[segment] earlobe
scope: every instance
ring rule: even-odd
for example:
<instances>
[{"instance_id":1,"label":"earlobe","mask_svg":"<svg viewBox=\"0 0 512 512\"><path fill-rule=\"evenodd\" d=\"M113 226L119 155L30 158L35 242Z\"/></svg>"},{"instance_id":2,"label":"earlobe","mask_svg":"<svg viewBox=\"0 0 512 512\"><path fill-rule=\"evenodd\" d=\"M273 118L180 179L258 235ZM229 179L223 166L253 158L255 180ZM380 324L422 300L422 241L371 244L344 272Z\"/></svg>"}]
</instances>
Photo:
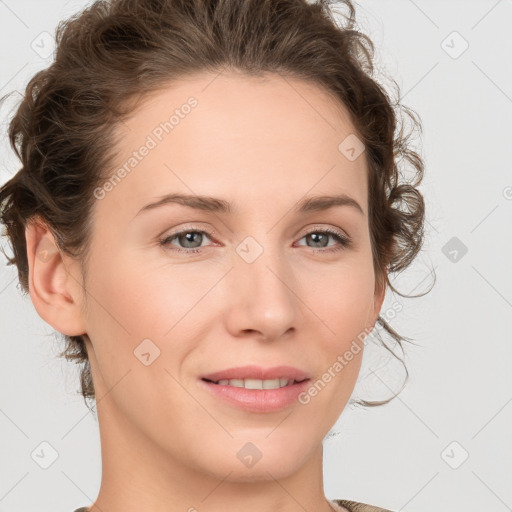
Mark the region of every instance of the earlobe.
<instances>
[{"instance_id":1,"label":"earlobe","mask_svg":"<svg viewBox=\"0 0 512 512\"><path fill-rule=\"evenodd\" d=\"M39 316L58 331L66 335L82 335L86 330L81 314L79 293L80 285L76 277L71 274L56 243L53 234L42 221L32 220L26 225L25 234L29 272L28 279L30 297Z\"/></svg>"}]
</instances>

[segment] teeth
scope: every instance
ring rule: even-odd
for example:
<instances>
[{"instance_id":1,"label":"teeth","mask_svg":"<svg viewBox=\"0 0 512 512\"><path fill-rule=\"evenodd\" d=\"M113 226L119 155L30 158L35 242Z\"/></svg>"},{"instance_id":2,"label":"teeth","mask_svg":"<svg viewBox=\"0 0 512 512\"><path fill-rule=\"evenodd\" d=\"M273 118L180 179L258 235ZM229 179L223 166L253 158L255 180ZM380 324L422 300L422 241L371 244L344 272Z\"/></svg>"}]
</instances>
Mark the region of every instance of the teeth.
<instances>
[{"instance_id":1,"label":"teeth","mask_svg":"<svg viewBox=\"0 0 512 512\"><path fill-rule=\"evenodd\" d=\"M289 385L294 383L294 379L277 378L275 379L260 380L258 379L223 379L218 381L217 384L222 385L229 385L235 387L243 387L247 389L275 389Z\"/></svg>"}]
</instances>

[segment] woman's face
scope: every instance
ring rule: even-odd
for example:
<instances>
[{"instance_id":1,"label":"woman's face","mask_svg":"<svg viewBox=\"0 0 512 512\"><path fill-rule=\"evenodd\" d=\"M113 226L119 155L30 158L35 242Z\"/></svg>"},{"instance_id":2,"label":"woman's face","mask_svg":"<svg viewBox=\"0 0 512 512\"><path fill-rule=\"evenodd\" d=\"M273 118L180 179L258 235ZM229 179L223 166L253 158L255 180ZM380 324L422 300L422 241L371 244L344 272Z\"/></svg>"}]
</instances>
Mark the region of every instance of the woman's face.
<instances>
[{"instance_id":1,"label":"woman's face","mask_svg":"<svg viewBox=\"0 0 512 512\"><path fill-rule=\"evenodd\" d=\"M102 433L112 441L133 434L130 447L203 473L238 480L286 476L297 470L320 448L322 440L342 412L353 390L360 367L364 334L375 324L384 294L376 294L369 231L366 157L358 145L347 112L319 87L294 79L268 74L266 80L225 73L197 75L151 95L125 124L119 125L113 181L95 190L94 232L87 269L87 308L83 310ZM268 368L292 366L310 381L282 391L243 391L229 384L207 384L202 377L246 365ZM344 196L352 199L335 205L326 201L308 209L306 200L322 196ZM190 204L162 200L169 194L191 196ZM231 401L218 395L230 388Z\"/></svg>"}]
</instances>

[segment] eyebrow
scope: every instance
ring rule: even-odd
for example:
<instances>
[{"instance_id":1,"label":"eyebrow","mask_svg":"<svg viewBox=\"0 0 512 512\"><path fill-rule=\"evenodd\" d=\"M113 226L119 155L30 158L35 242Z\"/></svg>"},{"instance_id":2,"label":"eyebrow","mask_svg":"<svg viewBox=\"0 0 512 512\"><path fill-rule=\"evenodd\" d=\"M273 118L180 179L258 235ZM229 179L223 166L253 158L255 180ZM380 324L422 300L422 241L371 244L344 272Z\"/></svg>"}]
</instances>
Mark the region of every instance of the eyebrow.
<instances>
[{"instance_id":1,"label":"eyebrow","mask_svg":"<svg viewBox=\"0 0 512 512\"><path fill-rule=\"evenodd\" d=\"M173 193L162 196L156 201L145 205L138 211L135 217L146 211L155 209L161 206L173 203L179 204L191 208L203 211L228 214L235 214L235 209L231 203L223 199L207 196ZM362 208L356 200L344 193L339 195L332 195L314 196L301 200L294 209L297 213L304 213L316 211L323 211L338 206L349 206L360 212L364 216L365 214Z\"/></svg>"}]
</instances>

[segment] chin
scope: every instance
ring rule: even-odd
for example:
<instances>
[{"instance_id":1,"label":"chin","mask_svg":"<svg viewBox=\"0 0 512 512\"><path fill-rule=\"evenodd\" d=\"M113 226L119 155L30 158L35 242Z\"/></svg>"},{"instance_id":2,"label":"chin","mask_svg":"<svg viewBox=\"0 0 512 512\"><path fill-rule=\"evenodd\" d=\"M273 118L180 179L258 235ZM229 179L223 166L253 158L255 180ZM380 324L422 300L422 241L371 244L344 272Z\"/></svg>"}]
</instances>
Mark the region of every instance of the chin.
<instances>
[{"instance_id":1,"label":"chin","mask_svg":"<svg viewBox=\"0 0 512 512\"><path fill-rule=\"evenodd\" d=\"M204 461L205 465L211 468L210 473L217 478L221 478L233 482L244 482L267 481L285 478L293 474L303 466L314 451L314 446L309 451L304 448L304 441L297 439L296 443L283 444L281 439L276 438L274 443L265 438L270 433L266 431L259 442L255 436L250 437L254 441L248 441L237 439L230 442L230 446L216 453L212 453L208 461Z\"/></svg>"}]
</instances>

